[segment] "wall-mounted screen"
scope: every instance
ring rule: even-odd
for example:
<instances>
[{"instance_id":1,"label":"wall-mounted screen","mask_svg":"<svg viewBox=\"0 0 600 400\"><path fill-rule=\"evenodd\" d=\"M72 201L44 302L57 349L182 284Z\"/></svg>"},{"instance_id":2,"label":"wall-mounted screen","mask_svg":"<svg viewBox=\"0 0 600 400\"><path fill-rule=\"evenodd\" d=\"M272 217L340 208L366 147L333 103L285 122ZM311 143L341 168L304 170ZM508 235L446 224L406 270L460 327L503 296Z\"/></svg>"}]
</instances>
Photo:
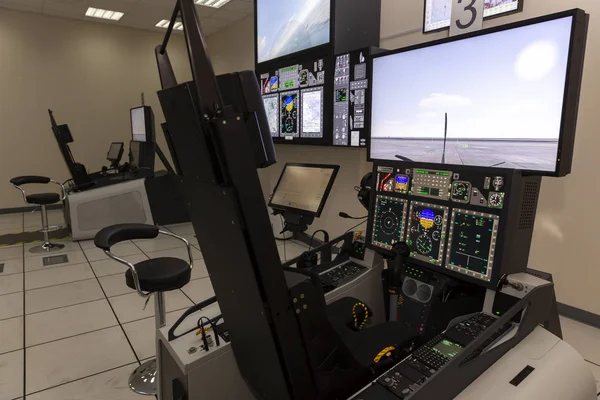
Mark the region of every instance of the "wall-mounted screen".
<instances>
[{"instance_id":1,"label":"wall-mounted screen","mask_svg":"<svg viewBox=\"0 0 600 400\"><path fill-rule=\"evenodd\" d=\"M257 0L256 7L256 41L257 63L261 63L329 43L330 38L331 5L330 0Z\"/></svg>"},{"instance_id":2,"label":"wall-mounted screen","mask_svg":"<svg viewBox=\"0 0 600 400\"><path fill-rule=\"evenodd\" d=\"M452 0L425 0L425 5L424 26L423 30L425 33L447 28L450 26L452 4ZM484 18L492 17L515 12L522 11L523 7L523 0L485 0L484 5Z\"/></svg>"},{"instance_id":3,"label":"wall-mounted screen","mask_svg":"<svg viewBox=\"0 0 600 400\"><path fill-rule=\"evenodd\" d=\"M533 21L486 31L462 38L452 38L375 57L373 65L370 158L380 160L400 160L420 162L520 169L548 175L557 174L562 158L572 159L572 150L563 152L564 143L573 142L576 122L578 87L575 92L575 100L565 104L566 93L573 88L567 84L567 73L574 60L583 58L582 52L569 59L574 16L561 16L540 22Z\"/></svg>"}]
</instances>

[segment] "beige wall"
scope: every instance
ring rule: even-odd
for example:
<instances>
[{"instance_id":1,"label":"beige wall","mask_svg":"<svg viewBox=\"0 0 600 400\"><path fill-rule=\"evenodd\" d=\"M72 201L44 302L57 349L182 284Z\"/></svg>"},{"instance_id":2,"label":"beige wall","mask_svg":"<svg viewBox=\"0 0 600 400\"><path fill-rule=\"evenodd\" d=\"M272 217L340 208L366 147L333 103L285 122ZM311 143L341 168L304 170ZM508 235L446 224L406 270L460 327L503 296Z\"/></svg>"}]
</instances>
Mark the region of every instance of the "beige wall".
<instances>
[{"instance_id":1,"label":"beige wall","mask_svg":"<svg viewBox=\"0 0 600 400\"><path fill-rule=\"evenodd\" d=\"M130 138L129 109L141 104L140 93L145 92L146 104L153 106L157 122L164 122L155 92L160 88L153 48L162 41L162 34L89 22L0 9L0 208L20 207L24 205L20 193L7 182L13 176L29 174L45 175L63 181L70 177L51 130L47 110L52 108L59 123L68 123L75 140L71 147L74 157L91 171L97 171L108 162L104 159L111 141L125 141L127 151ZM171 46L171 58L180 75L189 79L189 68L183 55L183 36L176 35ZM167 151L161 131L156 135L162 148Z\"/></svg>"},{"instance_id":2,"label":"beige wall","mask_svg":"<svg viewBox=\"0 0 600 400\"><path fill-rule=\"evenodd\" d=\"M597 131L598 120L596 115L600 98L600 25L596 22L600 15L600 0L526 0L523 13L501 18L486 22L483 26L492 26L576 7L584 8L592 16L591 20L585 69L584 87L582 91L574 167L572 175L563 179L544 178L530 260L530 267L551 272L555 277L559 301L600 315L600 295L597 288L600 281L600 258L594 253L600 246L598 231L600 224L600 213L596 205L600 196L600 188L592 174L599 170L598 152L600 141ZM370 167L366 161L365 150L321 148L295 146L277 146L280 164L260 173L266 193L271 190L284 163L288 161L337 163L342 167L330 199L321 218L310 229L327 228L332 234L341 233L353 224L336 216L342 210L352 213L365 215L355 197L353 187ZM423 0L383 0L382 11L382 47L391 49L445 37L447 32L425 35L421 33L423 14ZM250 22L245 26L232 32L227 31L214 35L210 43L232 43L231 52L225 48L219 49L218 67L233 70L251 65L253 54L252 49L253 28Z\"/></svg>"}]
</instances>

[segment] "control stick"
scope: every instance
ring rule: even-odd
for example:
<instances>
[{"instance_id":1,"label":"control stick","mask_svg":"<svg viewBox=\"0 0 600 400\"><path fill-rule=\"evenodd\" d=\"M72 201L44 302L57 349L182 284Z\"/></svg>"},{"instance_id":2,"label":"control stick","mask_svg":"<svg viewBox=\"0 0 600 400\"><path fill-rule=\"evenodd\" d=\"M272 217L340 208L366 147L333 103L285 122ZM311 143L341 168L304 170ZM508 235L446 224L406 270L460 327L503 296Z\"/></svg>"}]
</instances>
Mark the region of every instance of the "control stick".
<instances>
[{"instance_id":1,"label":"control stick","mask_svg":"<svg viewBox=\"0 0 600 400\"><path fill-rule=\"evenodd\" d=\"M389 321L397 321L398 297L401 292L402 282L401 278L405 261L406 258L410 256L410 249L407 243L403 242L399 242L394 244L392 249L394 256L391 263L388 263L388 289L390 296Z\"/></svg>"}]
</instances>

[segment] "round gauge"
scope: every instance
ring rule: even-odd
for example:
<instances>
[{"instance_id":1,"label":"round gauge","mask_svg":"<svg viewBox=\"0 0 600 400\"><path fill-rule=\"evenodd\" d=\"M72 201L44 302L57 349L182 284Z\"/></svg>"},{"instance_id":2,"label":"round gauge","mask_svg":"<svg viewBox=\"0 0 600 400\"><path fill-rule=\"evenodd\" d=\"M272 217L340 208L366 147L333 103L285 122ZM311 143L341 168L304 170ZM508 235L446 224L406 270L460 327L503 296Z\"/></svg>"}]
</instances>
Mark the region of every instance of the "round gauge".
<instances>
[{"instance_id":1,"label":"round gauge","mask_svg":"<svg viewBox=\"0 0 600 400\"><path fill-rule=\"evenodd\" d=\"M436 215L435 218L434 223L435 221L435 225L441 225L443 221L443 217L440 215Z\"/></svg>"},{"instance_id":2,"label":"round gauge","mask_svg":"<svg viewBox=\"0 0 600 400\"><path fill-rule=\"evenodd\" d=\"M419 227L418 225L415 225L411 226L411 232L414 236L415 235L419 233Z\"/></svg>"},{"instance_id":3,"label":"round gauge","mask_svg":"<svg viewBox=\"0 0 600 400\"><path fill-rule=\"evenodd\" d=\"M393 179L389 179L384 183L383 187L383 190L386 192L392 192L394 187L394 184Z\"/></svg>"},{"instance_id":4,"label":"round gauge","mask_svg":"<svg viewBox=\"0 0 600 400\"><path fill-rule=\"evenodd\" d=\"M502 208L503 204L504 197L503 193L491 192L489 196L489 202L492 207L498 208Z\"/></svg>"},{"instance_id":5,"label":"round gauge","mask_svg":"<svg viewBox=\"0 0 600 400\"><path fill-rule=\"evenodd\" d=\"M384 233L388 235L392 235L397 233L399 225L397 215L390 211L382 213L381 220L381 227Z\"/></svg>"},{"instance_id":6,"label":"round gauge","mask_svg":"<svg viewBox=\"0 0 600 400\"><path fill-rule=\"evenodd\" d=\"M294 122L292 118L288 117L285 121L285 131L288 132L292 132L293 128Z\"/></svg>"},{"instance_id":7,"label":"round gauge","mask_svg":"<svg viewBox=\"0 0 600 400\"><path fill-rule=\"evenodd\" d=\"M293 111L292 116L294 119L297 119L297 111Z\"/></svg>"},{"instance_id":8,"label":"round gauge","mask_svg":"<svg viewBox=\"0 0 600 400\"><path fill-rule=\"evenodd\" d=\"M454 184L454 195L457 197L462 197L466 196L469 189L466 183L458 182Z\"/></svg>"},{"instance_id":9,"label":"round gauge","mask_svg":"<svg viewBox=\"0 0 600 400\"><path fill-rule=\"evenodd\" d=\"M412 216L415 221L420 221L420 213L421 212L417 211L413 213Z\"/></svg>"},{"instance_id":10,"label":"round gauge","mask_svg":"<svg viewBox=\"0 0 600 400\"><path fill-rule=\"evenodd\" d=\"M417 238L417 249L420 253L425 255L431 253L432 249L432 244L433 246L432 240L429 236L425 235L422 235Z\"/></svg>"},{"instance_id":11,"label":"round gauge","mask_svg":"<svg viewBox=\"0 0 600 400\"><path fill-rule=\"evenodd\" d=\"M434 231L432 234L432 239L435 241L439 241L441 236L440 232L438 231Z\"/></svg>"}]
</instances>

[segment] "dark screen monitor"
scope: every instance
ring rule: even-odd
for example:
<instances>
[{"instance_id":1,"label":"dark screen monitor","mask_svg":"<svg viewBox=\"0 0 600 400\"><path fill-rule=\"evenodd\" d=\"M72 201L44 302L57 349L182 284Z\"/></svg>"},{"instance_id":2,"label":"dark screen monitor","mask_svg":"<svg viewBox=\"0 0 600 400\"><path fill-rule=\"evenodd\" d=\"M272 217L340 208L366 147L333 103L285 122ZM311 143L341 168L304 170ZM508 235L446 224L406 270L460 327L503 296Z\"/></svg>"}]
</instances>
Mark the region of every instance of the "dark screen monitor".
<instances>
[{"instance_id":1,"label":"dark screen monitor","mask_svg":"<svg viewBox=\"0 0 600 400\"><path fill-rule=\"evenodd\" d=\"M538 175L564 176L571 171L588 17L581 9L560 13L373 56L373 63L370 160L395 160L517 169Z\"/></svg>"},{"instance_id":2,"label":"dark screen monitor","mask_svg":"<svg viewBox=\"0 0 600 400\"><path fill-rule=\"evenodd\" d=\"M425 0L424 22L423 31L425 33L437 31L449 28L451 19L452 4L452 0ZM484 19L492 18L522 11L524 0L484 0Z\"/></svg>"},{"instance_id":3,"label":"dark screen monitor","mask_svg":"<svg viewBox=\"0 0 600 400\"><path fill-rule=\"evenodd\" d=\"M256 62L261 63L276 59L308 49L329 43L331 39L331 0L256 0Z\"/></svg>"},{"instance_id":4,"label":"dark screen monitor","mask_svg":"<svg viewBox=\"0 0 600 400\"><path fill-rule=\"evenodd\" d=\"M271 197L269 206L275 209L293 211L302 214L308 214L316 217L320 216L339 170L339 166L333 165L302 164L292 163L287 163L284 168L282 173Z\"/></svg>"},{"instance_id":5,"label":"dark screen monitor","mask_svg":"<svg viewBox=\"0 0 600 400\"><path fill-rule=\"evenodd\" d=\"M135 141L131 141L130 143L129 160L130 167L135 168L139 167L140 165L141 147L141 143L143 142Z\"/></svg>"},{"instance_id":6,"label":"dark screen monitor","mask_svg":"<svg viewBox=\"0 0 600 400\"><path fill-rule=\"evenodd\" d=\"M111 162L112 163L119 163L122 157L124 149L124 143L122 142L112 142L111 145L107 154L107 160Z\"/></svg>"}]
</instances>

